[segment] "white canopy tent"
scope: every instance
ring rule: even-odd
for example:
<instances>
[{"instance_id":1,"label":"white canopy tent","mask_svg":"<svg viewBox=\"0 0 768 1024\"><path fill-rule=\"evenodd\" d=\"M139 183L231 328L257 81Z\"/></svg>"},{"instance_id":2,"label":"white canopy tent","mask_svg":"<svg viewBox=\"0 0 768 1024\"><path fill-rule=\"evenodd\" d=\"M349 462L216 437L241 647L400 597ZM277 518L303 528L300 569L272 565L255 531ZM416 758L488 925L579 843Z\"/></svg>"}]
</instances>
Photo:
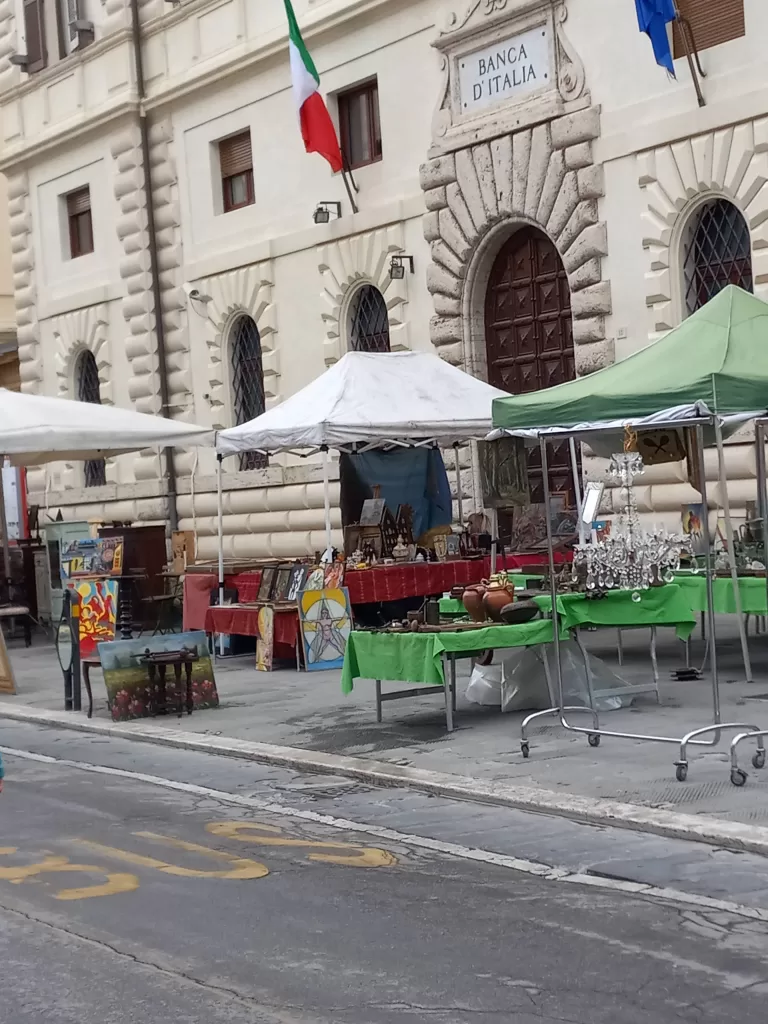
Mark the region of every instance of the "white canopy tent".
<instances>
[{"instance_id":1,"label":"white canopy tent","mask_svg":"<svg viewBox=\"0 0 768 1024\"><path fill-rule=\"evenodd\" d=\"M54 461L87 460L154 447L212 444L213 430L192 424L144 414L112 406L95 404L0 389L0 455L9 456L13 465L32 466Z\"/></svg>"},{"instance_id":2,"label":"white canopy tent","mask_svg":"<svg viewBox=\"0 0 768 1024\"><path fill-rule=\"evenodd\" d=\"M213 444L212 429L115 407L0 389L0 458L7 455L15 466L33 466L55 461L86 460L135 451L150 447L164 447L191 444ZM9 563L7 529L0 474L0 516L2 520L5 571L7 576Z\"/></svg>"},{"instance_id":3,"label":"white canopy tent","mask_svg":"<svg viewBox=\"0 0 768 1024\"><path fill-rule=\"evenodd\" d=\"M376 447L436 443L443 446L485 436L491 428L491 401L508 395L427 352L368 353L350 352L305 388L271 410L245 424L218 433L217 450L222 456L253 450L269 452L330 448L343 449L357 445Z\"/></svg>"},{"instance_id":4,"label":"white canopy tent","mask_svg":"<svg viewBox=\"0 0 768 1024\"><path fill-rule=\"evenodd\" d=\"M362 450L433 445L448 446L487 436L492 426L492 401L507 395L428 352L369 353L349 352L313 382L276 407L245 424L219 432L215 441L219 458L219 540L220 580L223 586L223 536L220 458L241 452L323 451L326 546L331 549L331 536L328 449Z\"/></svg>"}]
</instances>

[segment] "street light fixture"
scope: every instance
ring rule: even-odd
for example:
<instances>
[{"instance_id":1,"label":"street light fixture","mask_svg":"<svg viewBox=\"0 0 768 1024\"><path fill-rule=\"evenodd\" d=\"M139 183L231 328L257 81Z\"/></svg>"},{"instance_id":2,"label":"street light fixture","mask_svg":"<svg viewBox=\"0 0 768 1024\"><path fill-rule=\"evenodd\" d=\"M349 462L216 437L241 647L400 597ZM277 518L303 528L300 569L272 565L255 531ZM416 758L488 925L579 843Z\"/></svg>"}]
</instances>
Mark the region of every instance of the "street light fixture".
<instances>
[{"instance_id":1,"label":"street light fixture","mask_svg":"<svg viewBox=\"0 0 768 1024\"><path fill-rule=\"evenodd\" d=\"M395 255L391 257L390 268L390 278L393 280L402 280L405 276L405 261L408 261L411 274L414 274L414 258L409 255Z\"/></svg>"},{"instance_id":2,"label":"street light fixture","mask_svg":"<svg viewBox=\"0 0 768 1024\"><path fill-rule=\"evenodd\" d=\"M319 203L313 214L313 219L316 224L327 224L330 220L331 209L335 209L336 219L341 218L341 203L334 201L324 201Z\"/></svg>"}]
</instances>

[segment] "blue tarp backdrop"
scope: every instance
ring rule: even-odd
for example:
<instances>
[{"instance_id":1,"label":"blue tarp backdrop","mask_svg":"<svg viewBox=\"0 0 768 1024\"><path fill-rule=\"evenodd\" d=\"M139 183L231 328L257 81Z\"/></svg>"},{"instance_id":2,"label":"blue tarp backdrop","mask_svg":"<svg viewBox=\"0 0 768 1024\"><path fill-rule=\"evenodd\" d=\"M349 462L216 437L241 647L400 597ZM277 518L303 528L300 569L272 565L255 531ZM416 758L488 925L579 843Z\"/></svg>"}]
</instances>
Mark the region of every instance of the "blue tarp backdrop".
<instances>
[{"instance_id":1,"label":"blue tarp backdrop","mask_svg":"<svg viewBox=\"0 0 768 1024\"><path fill-rule=\"evenodd\" d=\"M437 448L403 449L389 452L373 451L349 456L351 464L364 488L370 493L375 485L380 485L380 494L394 515L399 506L409 504L413 510L413 531L415 540L432 527L450 525L452 520L452 503L450 487L441 453Z\"/></svg>"}]
</instances>

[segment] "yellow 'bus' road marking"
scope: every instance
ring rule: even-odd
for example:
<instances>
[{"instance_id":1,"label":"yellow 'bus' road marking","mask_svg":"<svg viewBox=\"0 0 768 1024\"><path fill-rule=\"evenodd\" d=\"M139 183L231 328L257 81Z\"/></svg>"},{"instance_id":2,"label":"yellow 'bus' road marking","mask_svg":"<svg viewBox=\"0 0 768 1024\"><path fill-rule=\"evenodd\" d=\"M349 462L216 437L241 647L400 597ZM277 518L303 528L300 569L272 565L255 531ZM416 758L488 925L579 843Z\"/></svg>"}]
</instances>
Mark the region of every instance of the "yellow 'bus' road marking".
<instances>
[{"instance_id":1,"label":"yellow 'bus' road marking","mask_svg":"<svg viewBox=\"0 0 768 1024\"><path fill-rule=\"evenodd\" d=\"M100 866L69 863L68 857L47 855L43 861L31 864L6 867L0 867L0 878L18 884L46 873L53 874L72 872L106 875L106 880L103 884L74 888L62 889L55 893L55 898L59 900L78 900L133 891L139 888L139 880L134 874L120 873L112 873ZM16 852L15 847L0 848L0 854L11 854Z\"/></svg>"},{"instance_id":2,"label":"yellow 'bus' road marking","mask_svg":"<svg viewBox=\"0 0 768 1024\"><path fill-rule=\"evenodd\" d=\"M116 858L137 866L148 867L173 876L191 878L212 878L244 880L262 878L269 874L267 866L251 859L241 858L203 846L149 833L134 833L144 838L151 838L187 850L225 861L232 865L230 870L223 871L194 869L181 867L150 857L86 840L75 840L80 844L105 856Z\"/></svg>"},{"instance_id":3,"label":"yellow 'bus' road marking","mask_svg":"<svg viewBox=\"0 0 768 1024\"><path fill-rule=\"evenodd\" d=\"M308 853L308 859L339 865L359 867L380 867L396 865L397 859L393 854L379 848L363 847L341 842L328 842L283 838L279 827L251 822L234 821L210 823L205 828L211 834L248 843L271 846L333 850L349 850L354 852L348 854L330 853Z\"/></svg>"}]
</instances>

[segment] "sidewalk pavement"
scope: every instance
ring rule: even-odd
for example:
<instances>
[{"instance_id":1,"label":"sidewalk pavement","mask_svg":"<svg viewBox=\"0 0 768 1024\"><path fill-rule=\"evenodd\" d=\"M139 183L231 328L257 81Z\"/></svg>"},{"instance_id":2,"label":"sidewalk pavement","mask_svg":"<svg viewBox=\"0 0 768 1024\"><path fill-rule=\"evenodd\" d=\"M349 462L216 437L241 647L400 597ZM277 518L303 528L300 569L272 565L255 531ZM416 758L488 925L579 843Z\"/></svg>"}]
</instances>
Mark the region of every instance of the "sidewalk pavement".
<instances>
[{"instance_id":1,"label":"sidewalk pavement","mask_svg":"<svg viewBox=\"0 0 768 1024\"><path fill-rule=\"evenodd\" d=\"M19 694L0 697L0 716L87 729L153 742L194 748L360 778L376 783L406 785L454 796L526 807L586 820L610 822L768 853L768 768L757 772L750 765L754 744L744 743L740 749L740 762L749 774L744 788L731 785L727 752L732 733L725 734L718 748L690 747L688 782L675 781L676 745L605 737L598 749L589 746L584 735L568 733L549 720L531 732L531 758L525 761L520 754L520 723L523 716L469 704L464 698L469 663L460 663L457 731L446 733L442 692L384 705L384 722L376 724L373 682L358 681L348 698L341 693L339 672L298 673L289 669L257 674L252 657L218 661L215 670L222 707L184 717L111 724L99 671L91 672L95 698L94 718L63 710L63 683L53 646L39 642L28 650L10 645ZM637 696L631 708L602 714L602 728L678 738L691 729L711 723L711 687L708 679L683 683L672 680L671 672L683 664L683 648L671 629L659 631L660 706L651 695ZM754 683L746 684L733 616L718 621L723 721L750 722L768 730L768 635L750 636ZM651 674L648 631L624 632L624 679L639 683ZM617 669L616 632L606 631L584 635L589 649ZM693 664L701 663L705 647L698 636L693 642Z\"/></svg>"}]
</instances>

